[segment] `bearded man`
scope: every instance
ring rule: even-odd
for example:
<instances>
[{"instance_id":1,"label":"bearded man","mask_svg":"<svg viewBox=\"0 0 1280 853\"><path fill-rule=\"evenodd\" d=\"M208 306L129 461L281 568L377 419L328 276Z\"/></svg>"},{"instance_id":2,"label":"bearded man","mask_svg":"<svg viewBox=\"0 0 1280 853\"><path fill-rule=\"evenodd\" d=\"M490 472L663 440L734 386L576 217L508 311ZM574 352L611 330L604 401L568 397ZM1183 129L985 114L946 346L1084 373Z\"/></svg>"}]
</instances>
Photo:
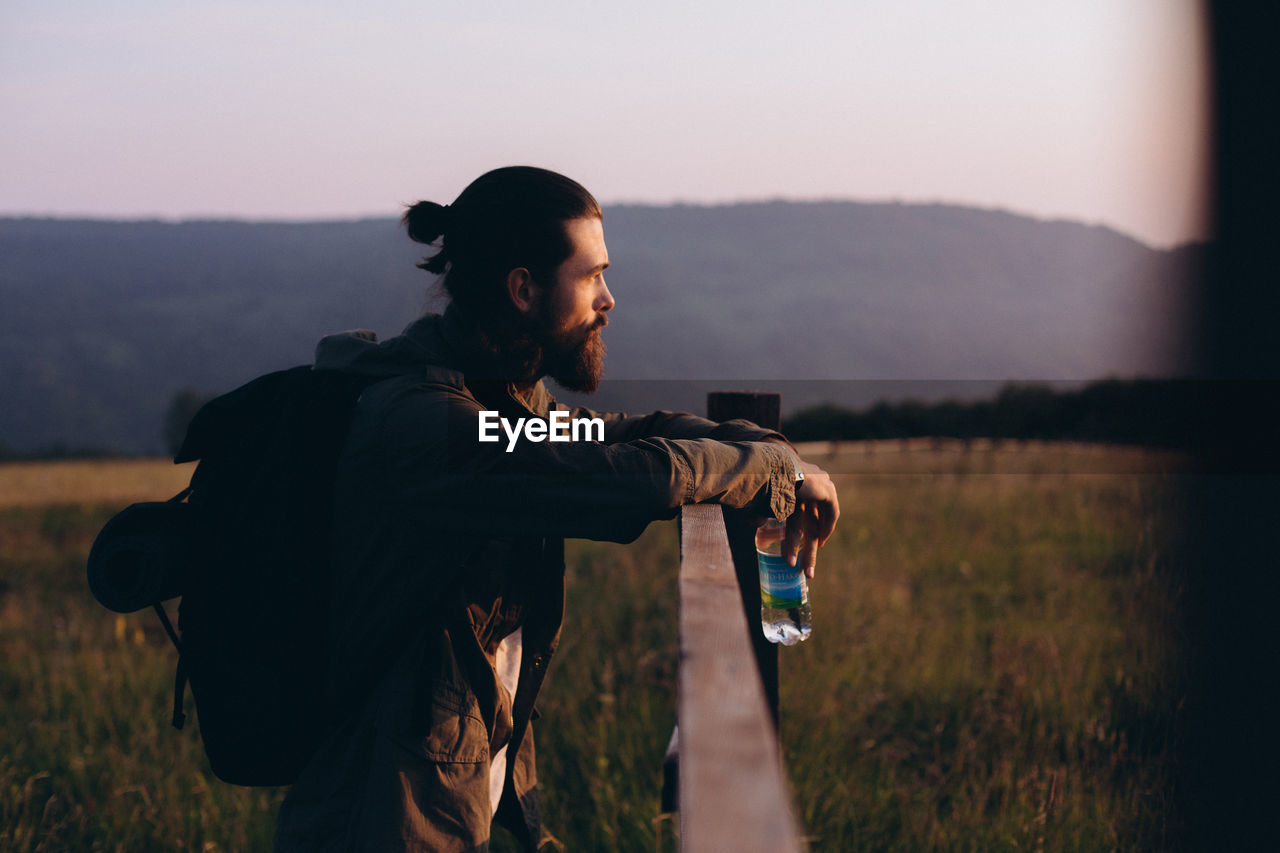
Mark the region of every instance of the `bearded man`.
<instances>
[{"instance_id":1,"label":"bearded man","mask_svg":"<svg viewBox=\"0 0 1280 853\"><path fill-rule=\"evenodd\" d=\"M601 332L615 303L603 276L609 264L600 206L583 187L562 175L526 166L490 171L473 182L448 206L419 201L403 217L411 239L439 248L420 267L441 276L451 303L442 315L426 315L385 343L364 332L330 336L318 345L316 366L377 377L360 398L338 468L334 529L333 595L327 738L281 806L276 851L474 851L487 849L492 821L503 823L528 850L541 840L531 724L536 697L559 639L564 603L564 538L631 541L653 520L671 518L684 503L712 502L789 522L786 549L811 576L816 549L831 533L839 513L835 490L825 472L800 460L781 435L742 420L717 424L691 415L657 412L642 417L574 409L568 417L601 422L604 435L572 441L529 430L506 441L482 440L485 419L531 424L563 411L540 380L549 375L567 389L590 392L598 386L605 352Z\"/></svg>"}]
</instances>

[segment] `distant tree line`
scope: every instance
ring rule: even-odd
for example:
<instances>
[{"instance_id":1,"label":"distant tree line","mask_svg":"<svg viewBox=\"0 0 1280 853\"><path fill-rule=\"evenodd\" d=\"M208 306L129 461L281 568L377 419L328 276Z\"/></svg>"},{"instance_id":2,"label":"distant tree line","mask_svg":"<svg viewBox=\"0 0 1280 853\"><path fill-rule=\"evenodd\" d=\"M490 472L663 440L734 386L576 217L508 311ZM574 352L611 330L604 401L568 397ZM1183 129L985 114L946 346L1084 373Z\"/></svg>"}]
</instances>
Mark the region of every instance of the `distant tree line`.
<instances>
[{"instance_id":1,"label":"distant tree line","mask_svg":"<svg viewBox=\"0 0 1280 853\"><path fill-rule=\"evenodd\" d=\"M162 427L162 435L166 452L170 455L176 455L192 419L199 408L217 395L212 393L202 392L188 386L180 389L173 395L165 412ZM0 462L118 457L128 455L109 448L72 445L60 440L31 451L19 451L0 438Z\"/></svg>"},{"instance_id":2,"label":"distant tree line","mask_svg":"<svg viewBox=\"0 0 1280 853\"><path fill-rule=\"evenodd\" d=\"M63 441L57 441L31 451L20 451L0 439L0 462L15 462L39 460L78 459L93 459L122 457L128 455L112 449L86 445L71 445Z\"/></svg>"},{"instance_id":3,"label":"distant tree line","mask_svg":"<svg viewBox=\"0 0 1280 853\"><path fill-rule=\"evenodd\" d=\"M911 437L992 438L1059 440L1128 444L1184 449L1202 447L1209 438L1209 416L1213 408L1240 400L1242 395L1266 395L1275 401L1273 383L1143 379L1129 380L1112 379L1095 382L1077 390L1061 391L1042 383L1006 383L993 399L972 402L948 401L928 403L918 401L882 402L854 411L830 403L805 409L784 420L783 431L794 441L891 439Z\"/></svg>"},{"instance_id":4,"label":"distant tree line","mask_svg":"<svg viewBox=\"0 0 1280 853\"><path fill-rule=\"evenodd\" d=\"M929 403L916 400L881 402L855 411L831 403L804 409L783 420L783 430L793 441L864 440L919 437L1029 439L1112 443L1194 450L1214 439L1210 432L1214 410L1243 411L1242 403L1253 403L1253 411L1270 412L1269 424L1280 423L1280 384L1274 381L1215 381L1203 380L1113 379L1098 381L1077 390L1057 390L1045 383L1006 383L993 399L967 402L952 400ZM167 451L175 454L193 414L214 395L183 387L171 399L162 428ZM32 452L20 452L0 440L0 461L99 457L120 455L108 449L57 444ZM1255 425L1241 424L1241 435L1266 433Z\"/></svg>"}]
</instances>

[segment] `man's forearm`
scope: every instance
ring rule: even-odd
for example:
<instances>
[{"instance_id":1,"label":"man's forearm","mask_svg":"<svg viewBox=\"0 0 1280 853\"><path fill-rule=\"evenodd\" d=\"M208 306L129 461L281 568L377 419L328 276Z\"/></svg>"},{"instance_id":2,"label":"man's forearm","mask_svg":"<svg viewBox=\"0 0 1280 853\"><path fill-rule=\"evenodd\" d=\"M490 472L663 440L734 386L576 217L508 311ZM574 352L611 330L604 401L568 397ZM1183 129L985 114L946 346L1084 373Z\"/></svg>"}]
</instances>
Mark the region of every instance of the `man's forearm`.
<instances>
[{"instance_id":1,"label":"man's forearm","mask_svg":"<svg viewBox=\"0 0 1280 853\"><path fill-rule=\"evenodd\" d=\"M748 421L739 419L718 423L689 413L660 410L644 415L633 415L622 413L601 413L582 407L573 410L571 417L599 417L605 421L605 443L615 443L653 437L676 439L694 439L709 438L724 441L754 441L775 440L787 443L785 437L775 431L762 428Z\"/></svg>"}]
</instances>

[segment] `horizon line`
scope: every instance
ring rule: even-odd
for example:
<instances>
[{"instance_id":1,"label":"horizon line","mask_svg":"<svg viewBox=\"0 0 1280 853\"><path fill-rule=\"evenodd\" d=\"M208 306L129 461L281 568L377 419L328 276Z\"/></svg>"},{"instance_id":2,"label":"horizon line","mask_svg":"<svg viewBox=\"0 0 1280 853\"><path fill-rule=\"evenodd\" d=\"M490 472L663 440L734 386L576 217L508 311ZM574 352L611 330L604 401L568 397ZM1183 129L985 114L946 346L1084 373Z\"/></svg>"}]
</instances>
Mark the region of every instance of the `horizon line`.
<instances>
[{"instance_id":1,"label":"horizon line","mask_svg":"<svg viewBox=\"0 0 1280 853\"><path fill-rule=\"evenodd\" d=\"M795 196L770 195L710 201L679 199L654 201L650 200L618 199L600 203L602 208L693 209L707 210L780 204L801 205L848 205L952 208L1006 215L1032 220L1045 224L1068 224L1110 231L1152 249L1167 250L1210 242L1215 238L1210 234L1184 237L1169 241L1154 241L1143 238L1119 226L1096 219L1089 220L1065 214L1040 214L996 204L959 201L941 198L913 199L898 197L859 198L846 196ZM173 214L145 213L112 214L73 212L44 212L0 210L0 220L22 220L182 225L187 224L216 223L255 225L314 225L364 222L399 219L398 213L324 213L311 215L195 213Z\"/></svg>"}]
</instances>

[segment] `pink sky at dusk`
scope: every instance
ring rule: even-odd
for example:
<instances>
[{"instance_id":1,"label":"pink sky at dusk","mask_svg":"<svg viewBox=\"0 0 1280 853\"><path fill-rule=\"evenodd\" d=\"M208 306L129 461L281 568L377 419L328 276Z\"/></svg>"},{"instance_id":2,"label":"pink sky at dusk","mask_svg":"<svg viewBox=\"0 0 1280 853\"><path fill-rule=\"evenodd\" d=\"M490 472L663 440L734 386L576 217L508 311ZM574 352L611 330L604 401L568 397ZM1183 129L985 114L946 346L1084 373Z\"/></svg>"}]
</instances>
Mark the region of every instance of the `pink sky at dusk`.
<instances>
[{"instance_id":1,"label":"pink sky at dusk","mask_svg":"<svg viewBox=\"0 0 1280 853\"><path fill-rule=\"evenodd\" d=\"M494 166L526 162L560 170L584 182L603 202L714 203L768 198L942 201L1104 224L1160 247L1205 236L1203 173L1207 154L1204 33L1200 7L1189 0L1057 0L1030 4L988 0L833 3L657 2L640 7L581 2L432 4L378 0L357 7L333 2L209 3L10 0L0 12L0 215L135 217L336 218L397 215L400 204L422 198L450 201L468 180Z\"/></svg>"}]
</instances>

